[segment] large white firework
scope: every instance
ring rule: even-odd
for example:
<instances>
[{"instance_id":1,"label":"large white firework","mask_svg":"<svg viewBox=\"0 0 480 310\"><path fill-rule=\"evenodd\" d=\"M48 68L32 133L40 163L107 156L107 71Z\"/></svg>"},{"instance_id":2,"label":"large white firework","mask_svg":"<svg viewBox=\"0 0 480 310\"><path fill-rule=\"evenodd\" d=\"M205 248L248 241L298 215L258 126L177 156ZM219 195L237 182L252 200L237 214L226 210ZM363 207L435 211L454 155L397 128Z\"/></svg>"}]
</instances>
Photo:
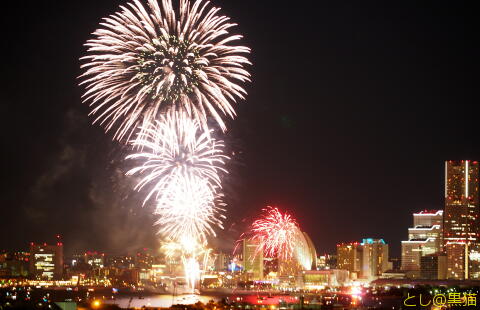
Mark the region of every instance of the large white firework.
<instances>
[{"instance_id":1,"label":"large white firework","mask_svg":"<svg viewBox=\"0 0 480 310\"><path fill-rule=\"evenodd\" d=\"M234 35L229 32L236 24L229 22L229 18L218 14L219 8L211 7L208 1L198 0L193 3L187 0L178 0L176 8L171 0L148 0L148 6L144 7L140 1L136 0L121 7L121 11L104 19L100 28L93 33L94 38L87 41L88 53L82 60L86 62L81 66L85 70L81 77L86 88L83 98L92 105L91 113L96 116L95 122L100 122L107 131L115 128L114 138L119 140L128 139L136 128L144 128L161 114L169 110L182 111L198 121L205 130L208 126L207 121L208 114L213 117L223 130L227 129L221 116L226 115L233 118L236 114L232 104L239 98L243 99L246 93L241 84L249 80L249 73L244 69L249 62L245 55L251 51L248 47L233 44L243 36Z\"/></svg>"},{"instance_id":2,"label":"large white firework","mask_svg":"<svg viewBox=\"0 0 480 310\"><path fill-rule=\"evenodd\" d=\"M158 200L155 212L159 217L156 223L159 227L159 233L164 236L170 239L181 243L184 249L193 248L197 244L201 244L207 242L207 236L216 236L214 228L217 227L223 228L222 223L225 217L222 213L225 206L221 199L221 195L212 190L206 180L195 177L182 177L170 182Z\"/></svg>"},{"instance_id":3,"label":"large white firework","mask_svg":"<svg viewBox=\"0 0 480 310\"><path fill-rule=\"evenodd\" d=\"M128 156L127 159L134 159L141 164L128 171L126 175L140 175L141 179L135 189L140 190L147 185L151 185L149 192L146 196L144 203L154 196L157 200L166 199L162 197L172 194L171 189L188 180L204 180L205 185L214 195L221 186L219 173L225 173L224 164L228 157L223 154L223 142L215 140L211 135L211 131L204 132L200 127L198 121L189 118L183 113L176 112L163 115L156 121L143 129L143 134L138 134L138 138L132 141L133 147L140 152Z\"/></svg>"},{"instance_id":4,"label":"large white firework","mask_svg":"<svg viewBox=\"0 0 480 310\"><path fill-rule=\"evenodd\" d=\"M203 131L196 120L188 118L184 113L174 112L162 115L159 120L149 126L144 130L144 134L138 134L138 138L132 141L133 147L139 151L126 159L136 160L140 165L128 171L126 175L140 175L140 180L135 189L140 190L149 185L150 189L145 199L144 203L154 197L156 208L155 213L160 216L157 222L160 228L159 233L177 242L205 242L208 235L215 235L214 227L222 225L222 212L225 205L221 200L221 186L220 173L227 173L224 168L225 160L229 158L223 154L223 143L214 139L209 132Z\"/></svg>"}]
</instances>

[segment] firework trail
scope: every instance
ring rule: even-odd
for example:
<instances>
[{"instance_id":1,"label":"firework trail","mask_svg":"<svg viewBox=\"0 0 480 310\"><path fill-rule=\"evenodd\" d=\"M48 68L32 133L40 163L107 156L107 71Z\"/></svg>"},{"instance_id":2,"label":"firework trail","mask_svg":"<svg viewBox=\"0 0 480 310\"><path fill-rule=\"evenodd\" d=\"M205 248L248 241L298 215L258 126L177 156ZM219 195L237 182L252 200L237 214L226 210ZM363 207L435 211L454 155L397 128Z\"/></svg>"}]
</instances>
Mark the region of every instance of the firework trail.
<instances>
[{"instance_id":1,"label":"firework trail","mask_svg":"<svg viewBox=\"0 0 480 310\"><path fill-rule=\"evenodd\" d=\"M176 258L180 258L183 265L185 274L184 274L186 282L193 294L196 282L200 279L201 275L205 271L209 261L211 259L210 254L212 250L208 248L206 243L200 244L192 240L184 240L177 242L167 238L166 241L162 241L161 250L169 259ZM202 263L198 263L200 259Z\"/></svg>"},{"instance_id":2,"label":"firework trail","mask_svg":"<svg viewBox=\"0 0 480 310\"><path fill-rule=\"evenodd\" d=\"M203 132L199 126L198 122L189 118L185 114L176 112L161 116L159 121L155 121L144 129L144 133L131 143L140 152L127 156L127 158L139 161L141 165L128 171L126 175L143 175L135 190L140 190L147 185L155 183L146 197L144 203L155 195L155 199L164 201L167 195L172 195L172 191L177 190L180 184L192 187L197 187L195 192L202 190L207 197L209 189L213 196L221 186L219 173L227 172L223 167L228 157L223 154L223 141L217 141L210 136L210 132ZM187 179L194 183L198 179L203 179L202 183L209 188L203 188L199 185L188 184Z\"/></svg>"},{"instance_id":3,"label":"firework trail","mask_svg":"<svg viewBox=\"0 0 480 310\"><path fill-rule=\"evenodd\" d=\"M227 130L222 116L235 117L235 111L232 105L238 98L243 99L246 93L241 84L249 80L250 75L244 68L250 63L245 55L251 51L248 47L233 45L243 36L230 34L229 30L237 24L230 23L228 17L219 15L219 8L211 7L208 1L198 0L192 4L187 0L178 0L178 7L174 8L172 0L148 0L148 6L144 7L140 1L136 0L121 7L121 11L104 18L100 28L93 33L94 38L87 41L87 55L82 58L84 72L80 77L86 90L82 98L92 106L91 114L96 115L95 122L100 122L106 131L115 129L114 138L118 140L129 139L135 129L140 128L141 132L161 114L171 110L183 112L200 123L203 129L207 129L207 115L212 116L223 130Z\"/></svg>"},{"instance_id":4,"label":"firework trail","mask_svg":"<svg viewBox=\"0 0 480 310\"><path fill-rule=\"evenodd\" d=\"M290 214L280 212L278 208L270 206L264 209L263 208L261 217L253 222L248 233L246 234L250 235L249 239L258 243L257 252L263 251L265 256L279 258L285 260L293 259L295 246L299 236L300 230L296 221Z\"/></svg>"}]
</instances>

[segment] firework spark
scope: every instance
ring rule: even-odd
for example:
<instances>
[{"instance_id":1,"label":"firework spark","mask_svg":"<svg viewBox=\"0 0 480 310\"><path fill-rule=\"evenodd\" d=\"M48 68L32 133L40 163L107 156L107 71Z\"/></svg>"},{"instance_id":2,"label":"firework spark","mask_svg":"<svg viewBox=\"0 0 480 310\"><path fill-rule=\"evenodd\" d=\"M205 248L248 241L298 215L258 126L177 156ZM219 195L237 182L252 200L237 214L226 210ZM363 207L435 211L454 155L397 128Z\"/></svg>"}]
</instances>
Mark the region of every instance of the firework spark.
<instances>
[{"instance_id":1,"label":"firework spark","mask_svg":"<svg viewBox=\"0 0 480 310\"><path fill-rule=\"evenodd\" d=\"M251 226L249 233L252 236L248 239L259 243L257 249L264 252L265 256L278 258L288 260L293 257L296 242L300 231L297 222L290 214L280 212L278 208L270 206L262 210L262 214L260 218L254 221Z\"/></svg>"},{"instance_id":2,"label":"firework spark","mask_svg":"<svg viewBox=\"0 0 480 310\"><path fill-rule=\"evenodd\" d=\"M218 227L223 229L222 222L225 217L222 213L224 210L225 205L221 200L221 196L211 190L204 180L196 178L180 178L175 182L171 182L157 202L155 213L160 216L156 223L160 228L158 233L185 244L193 244L206 242L207 237L211 235L215 237L214 227Z\"/></svg>"},{"instance_id":3,"label":"firework spark","mask_svg":"<svg viewBox=\"0 0 480 310\"><path fill-rule=\"evenodd\" d=\"M182 262L184 269L184 275L188 288L194 293L195 285L200 278L201 274L204 273L211 258L211 253L212 249L208 248L206 243L202 244L197 243L195 240L182 240L179 243L168 238L162 242L161 249L168 259L175 258L179 258Z\"/></svg>"},{"instance_id":4,"label":"firework spark","mask_svg":"<svg viewBox=\"0 0 480 310\"><path fill-rule=\"evenodd\" d=\"M93 33L94 38L87 41L88 55L82 58L84 72L80 77L86 88L83 98L92 106L91 114L97 115L94 122L100 122L107 131L117 128L113 138L119 140L128 139L136 128L144 129L146 125L153 122L160 114L171 110L184 112L199 122L203 128L207 128L207 116L211 115L223 130L227 129L221 116L235 117L235 111L232 105L237 98L244 99L246 93L240 84L250 80L249 74L244 67L250 63L244 55L250 52L250 48L232 44L243 36L230 34L230 29L237 25L229 22L229 17L218 15L219 8L210 7L208 1L198 0L192 4L187 0L179 0L178 8L174 8L171 0L148 0L148 7L144 7L140 1L136 0L126 6L121 6L121 11L104 19L100 28Z\"/></svg>"},{"instance_id":5,"label":"firework spark","mask_svg":"<svg viewBox=\"0 0 480 310\"><path fill-rule=\"evenodd\" d=\"M144 204L155 194L157 200L164 200L167 195L172 195L172 191L181 183L187 185L186 178L193 182L197 179L203 179L208 188L201 188L207 194L209 188L213 196L221 185L219 174L226 171L223 167L228 157L223 154L223 141L217 141L210 136L210 132L202 132L198 122L189 118L185 115L179 112L161 116L159 120L145 128L143 136L139 134L137 139L133 141L133 146L140 152L129 156L126 159L133 159L144 163L128 171L126 175L144 175L135 188L140 191L147 184L155 183L145 199ZM197 188L196 192L201 189Z\"/></svg>"},{"instance_id":6,"label":"firework spark","mask_svg":"<svg viewBox=\"0 0 480 310\"><path fill-rule=\"evenodd\" d=\"M227 171L223 168L224 162L227 158L223 153L223 145L221 141L217 141L210 136L208 132L201 131L198 122L178 112L168 114L149 126L133 143L134 148L140 151L126 158L138 160L141 164L127 172L127 175L140 175L141 178L135 189L140 190L149 184L153 184L143 203L154 197L156 206L155 213L160 216L157 222L160 228L158 232L175 241L190 240L196 242L203 243L209 235L215 235L213 227L222 227L223 214L221 214L225 205L222 201L221 186L219 173Z\"/></svg>"}]
</instances>

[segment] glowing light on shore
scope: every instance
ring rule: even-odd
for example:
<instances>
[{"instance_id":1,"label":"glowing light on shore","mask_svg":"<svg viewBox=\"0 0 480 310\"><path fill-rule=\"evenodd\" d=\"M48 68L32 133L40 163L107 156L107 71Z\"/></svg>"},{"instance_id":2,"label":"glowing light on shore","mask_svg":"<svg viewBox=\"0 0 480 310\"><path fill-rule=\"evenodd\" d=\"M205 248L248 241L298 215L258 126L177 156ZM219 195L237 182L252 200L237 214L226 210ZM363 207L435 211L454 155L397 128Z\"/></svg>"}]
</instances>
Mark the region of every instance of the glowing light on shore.
<instances>
[{"instance_id":1,"label":"glowing light on shore","mask_svg":"<svg viewBox=\"0 0 480 310\"><path fill-rule=\"evenodd\" d=\"M188 288L191 293L195 293L195 286L201 278L202 273L204 273L210 259L211 249L207 247L207 243L200 244L195 242L195 240L183 240L178 242L168 239L162 242L161 249L168 259L174 259L176 258L181 260L183 267L185 280Z\"/></svg>"}]
</instances>

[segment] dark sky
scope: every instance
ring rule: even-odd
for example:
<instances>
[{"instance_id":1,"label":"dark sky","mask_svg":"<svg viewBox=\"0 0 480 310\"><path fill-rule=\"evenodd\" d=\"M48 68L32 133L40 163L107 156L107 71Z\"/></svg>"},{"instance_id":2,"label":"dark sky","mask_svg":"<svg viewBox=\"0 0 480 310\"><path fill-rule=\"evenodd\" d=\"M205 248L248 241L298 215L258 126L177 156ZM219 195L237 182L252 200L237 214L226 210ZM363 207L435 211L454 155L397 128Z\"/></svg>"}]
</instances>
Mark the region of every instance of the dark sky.
<instances>
[{"instance_id":1,"label":"dark sky","mask_svg":"<svg viewBox=\"0 0 480 310\"><path fill-rule=\"evenodd\" d=\"M230 163L232 172L225 182L229 204L227 230L221 233L224 247L241 229L243 220L256 215L264 205L273 204L293 213L302 227L312 238L319 252L334 252L336 242L358 240L365 237L381 237L391 244L393 255L399 255L400 241L406 237L413 210L443 207L443 161L447 159L480 159L478 92L478 19L468 1L327 1L213 0L240 25L236 30L245 35L245 42L251 49L253 83L247 86L248 98L237 106L238 118L229 123L230 132L224 137L231 152L242 153ZM56 233L62 234L69 253L86 249L122 252L145 246L154 247L156 238L149 207L140 207L141 195L132 193L134 181L123 176L128 167L123 160L129 151L116 143L97 126L91 126L87 106L80 102L82 89L78 87L79 59L85 51L83 45L102 17L114 12L123 1L41 1L17 2L2 18L2 81L1 85L3 162L1 185L0 249L24 249L29 241L51 241Z\"/></svg>"}]
</instances>

